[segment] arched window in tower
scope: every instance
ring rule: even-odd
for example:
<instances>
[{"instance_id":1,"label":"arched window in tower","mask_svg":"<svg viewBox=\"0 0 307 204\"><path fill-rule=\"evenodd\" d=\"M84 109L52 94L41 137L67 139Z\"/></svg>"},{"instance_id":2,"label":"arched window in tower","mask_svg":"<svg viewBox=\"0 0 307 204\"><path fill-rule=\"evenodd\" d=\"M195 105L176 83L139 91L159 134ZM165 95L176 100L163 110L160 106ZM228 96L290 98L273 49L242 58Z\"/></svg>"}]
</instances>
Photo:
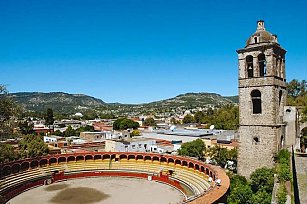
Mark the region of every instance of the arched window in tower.
<instances>
[{"instance_id":1,"label":"arched window in tower","mask_svg":"<svg viewBox=\"0 0 307 204\"><path fill-rule=\"evenodd\" d=\"M253 56L249 55L246 57L246 65L248 78L253 77Z\"/></svg>"},{"instance_id":2,"label":"arched window in tower","mask_svg":"<svg viewBox=\"0 0 307 204\"><path fill-rule=\"evenodd\" d=\"M266 72L266 64L265 55L262 53L258 55L259 72L259 74L260 78L261 77L265 76Z\"/></svg>"},{"instance_id":3,"label":"arched window in tower","mask_svg":"<svg viewBox=\"0 0 307 204\"><path fill-rule=\"evenodd\" d=\"M258 90L253 90L251 93L252 103L252 107L253 111L252 109L253 114L261 114L262 110L261 103L261 92Z\"/></svg>"}]
</instances>

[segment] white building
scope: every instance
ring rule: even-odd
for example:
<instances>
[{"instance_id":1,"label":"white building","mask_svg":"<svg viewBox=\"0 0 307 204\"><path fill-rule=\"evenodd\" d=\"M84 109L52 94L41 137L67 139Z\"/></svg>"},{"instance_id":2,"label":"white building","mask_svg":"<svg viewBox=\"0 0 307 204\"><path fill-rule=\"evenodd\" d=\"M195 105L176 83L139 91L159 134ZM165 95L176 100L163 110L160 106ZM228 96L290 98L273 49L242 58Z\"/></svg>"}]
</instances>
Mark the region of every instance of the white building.
<instances>
[{"instance_id":1,"label":"white building","mask_svg":"<svg viewBox=\"0 0 307 204\"><path fill-rule=\"evenodd\" d=\"M140 138L130 138L132 139L122 140L106 140L105 145L105 151L116 152L146 152L151 150L151 147L156 146L156 141L152 139Z\"/></svg>"},{"instance_id":2,"label":"white building","mask_svg":"<svg viewBox=\"0 0 307 204\"><path fill-rule=\"evenodd\" d=\"M53 135L51 136L44 136L43 139L45 143L54 143L61 139L63 139L63 137Z\"/></svg>"}]
</instances>

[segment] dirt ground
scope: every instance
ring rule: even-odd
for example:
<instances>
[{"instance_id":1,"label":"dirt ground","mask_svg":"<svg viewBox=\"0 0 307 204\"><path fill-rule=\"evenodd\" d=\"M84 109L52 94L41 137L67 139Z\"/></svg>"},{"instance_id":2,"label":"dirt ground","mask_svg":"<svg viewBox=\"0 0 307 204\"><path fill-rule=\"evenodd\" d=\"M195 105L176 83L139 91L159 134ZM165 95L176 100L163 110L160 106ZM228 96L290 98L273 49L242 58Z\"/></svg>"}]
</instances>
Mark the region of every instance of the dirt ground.
<instances>
[{"instance_id":1,"label":"dirt ground","mask_svg":"<svg viewBox=\"0 0 307 204\"><path fill-rule=\"evenodd\" d=\"M123 178L109 177L100 177L96 178L90 178L71 180L59 183L52 184L48 186L44 186L32 189L19 195L8 202L10 204L42 204L40 203L49 204L94 204L92 203L102 204L174 204L178 203L184 199L184 196L177 190L167 185L152 181L148 181L144 179Z\"/></svg>"}]
</instances>

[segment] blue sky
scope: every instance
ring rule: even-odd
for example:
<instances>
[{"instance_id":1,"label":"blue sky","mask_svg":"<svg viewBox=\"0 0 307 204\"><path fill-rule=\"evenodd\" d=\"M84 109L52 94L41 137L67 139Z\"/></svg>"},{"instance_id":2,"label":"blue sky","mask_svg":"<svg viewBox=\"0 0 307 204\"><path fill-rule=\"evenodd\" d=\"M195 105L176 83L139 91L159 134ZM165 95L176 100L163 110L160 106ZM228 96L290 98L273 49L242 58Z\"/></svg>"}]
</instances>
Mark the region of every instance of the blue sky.
<instances>
[{"instance_id":1,"label":"blue sky","mask_svg":"<svg viewBox=\"0 0 307 204\"><path fill-rule=\"evenodd\" d=\"M236 49L243 48L246 40L256 29L256 21L263 18L267 30L278 35L279 42L287 51L286 59L287 79L307 79L307 42L306 38L307 20L307 4L303 1L278 1L252 2L245 0L220 1L216 0L118 0L51 0L13 0L7 1L1 0L0 5L0 84L5 84L10 92L33 91L45 92L60 91L71 93L81 93L97 97L107 102L140 103L164 99L188 92L214 92L224 95L236 95L238 70Z\"/></svg>"}]
</instances>

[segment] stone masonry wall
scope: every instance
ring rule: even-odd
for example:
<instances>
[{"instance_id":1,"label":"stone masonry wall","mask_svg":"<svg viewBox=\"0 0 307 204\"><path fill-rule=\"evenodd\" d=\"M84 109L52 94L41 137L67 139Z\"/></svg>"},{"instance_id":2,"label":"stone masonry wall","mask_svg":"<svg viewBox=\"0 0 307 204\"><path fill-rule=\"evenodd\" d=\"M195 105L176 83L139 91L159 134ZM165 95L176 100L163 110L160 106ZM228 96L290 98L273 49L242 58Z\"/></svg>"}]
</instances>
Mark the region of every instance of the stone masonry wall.
<instances>
[{"instance_id":1,"label":"stone masonry wall","mask_svg":"<svg viewBox=\"0 0 307 204\"><path fill-rule=\"evenodd\" d=\"M281 131L281 128L275 127L253 126L240 126L239 130L240 140L240 145L238 157L238 173L248 178L253 171L258 168L265 167L271 168L274 164L274 156L278 148L277 139L276 135L279 135ZM257 137L259 140L259 142L255 142L254 137Z\"/></svg>"}]
</instances>

